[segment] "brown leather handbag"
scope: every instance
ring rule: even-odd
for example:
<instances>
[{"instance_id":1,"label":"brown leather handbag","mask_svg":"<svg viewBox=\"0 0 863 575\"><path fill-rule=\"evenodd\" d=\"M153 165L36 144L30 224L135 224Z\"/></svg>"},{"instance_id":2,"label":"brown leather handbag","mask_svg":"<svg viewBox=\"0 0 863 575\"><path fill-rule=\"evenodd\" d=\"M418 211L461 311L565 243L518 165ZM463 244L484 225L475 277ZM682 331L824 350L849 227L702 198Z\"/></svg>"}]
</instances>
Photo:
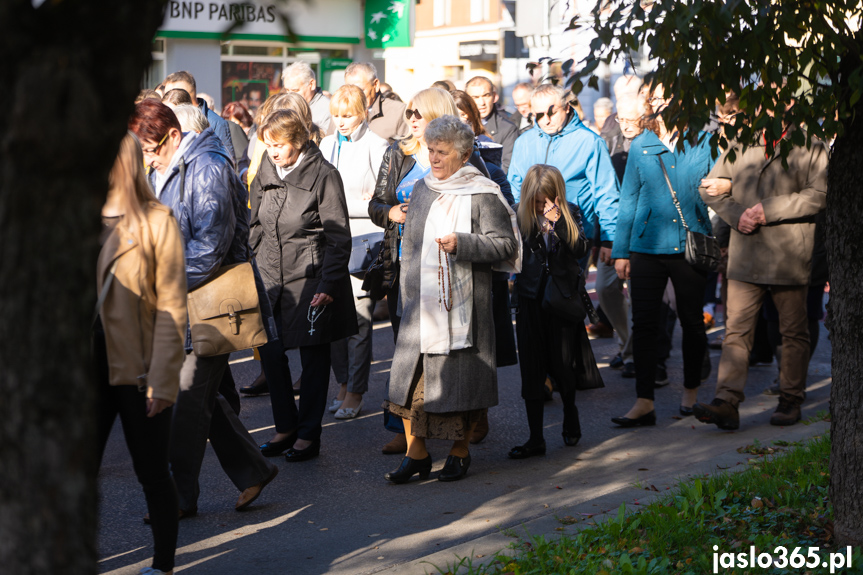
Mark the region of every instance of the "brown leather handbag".
<instances>
[{"instance_id":1,"label":"brown leather handbag","mask_svg":"<svg viewBox=\"0 0 863 575\"><path fill-rule=\"evenodd\" d=\"M196 355L200 357L210 357L261 346L267 343L268 338L264 328L252 263L243 262L223 266L206 282L188 293L187 304L192 346ZM185 172L186 167L184 157L179 159L180 183L180 203L184 198Z\"/></svg>"},{"instance_id":2,"label":"brown leather handbag","mask_svg":"<svg viewBox=\"0 0 863 575\"><path fill-rule=\"evenodd\" d=\"M200 357L210 357L261 346L267 343L267 335L264 328L253 269L250 263L245 262L221 267L211 279L188 294L188 311L192 344L195 354Z\"/></svg>"}]
</instances>

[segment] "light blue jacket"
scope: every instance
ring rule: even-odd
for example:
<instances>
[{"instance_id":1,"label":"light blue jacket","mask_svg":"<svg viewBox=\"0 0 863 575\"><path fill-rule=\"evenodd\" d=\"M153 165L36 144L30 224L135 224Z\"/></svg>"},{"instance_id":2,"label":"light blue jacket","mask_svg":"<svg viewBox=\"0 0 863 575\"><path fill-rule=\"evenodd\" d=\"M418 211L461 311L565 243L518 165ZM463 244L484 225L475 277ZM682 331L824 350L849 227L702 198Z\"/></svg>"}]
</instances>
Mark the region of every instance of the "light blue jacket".
<instances>
[{"instance_id":1,"label":"light blue jacket","mask_svg":"<svg viewBox=\"0 0 863 575\"><path fill-rule=\"evenodd\" d=\"M698 190L701 179L707 175L715 162L711 155L708 133L700 132L694 146L687 140L683 151L668 149L653 131L645 131L633 140L629 153L621 191L618 217L612 258L629 258L631 252L654 254L683 254L685 249L686 233L661 168L659 158L661 157L681 207L685 221L692 231L707 234L711 233L710 216Z\"/></svg>"},{"instance_id":2,"label":"light blue jacket","mask_svg":"<svg viewBox=\"0 0 863 575\"><path fill-rule=\"evenodd\" d=\"M536 125L516 139L508 172L508 177L516 202L520 201L521 186L528 169L535 164L547 164L558 168L562 173L566 186L567 201L577 205L581 211L583 228L592 238L595 223L597 219L601 225L601 241L613 241L616 227L619 193L615 172L604 140L585 126L579 119L574 112L571 121L556 135L548 135Z\"/></svg>"}]
</instances>

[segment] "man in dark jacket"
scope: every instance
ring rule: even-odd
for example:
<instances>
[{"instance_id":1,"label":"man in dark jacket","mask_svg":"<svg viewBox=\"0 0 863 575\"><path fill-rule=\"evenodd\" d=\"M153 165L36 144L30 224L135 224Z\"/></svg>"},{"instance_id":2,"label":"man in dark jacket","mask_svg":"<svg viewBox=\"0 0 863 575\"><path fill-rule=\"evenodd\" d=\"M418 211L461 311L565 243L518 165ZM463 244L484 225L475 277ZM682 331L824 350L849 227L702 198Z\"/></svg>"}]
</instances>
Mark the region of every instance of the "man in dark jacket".
<instances>
[{"instance_id":1,"label":"man in dark jacket","mask_svg":"<svg viewBox=\"0 0 863 575\"><path fill-rule=\"evenodd\" d=\"M501 167L504 171L508 171L515 141L518 135L518 128L495 107L498 100L498 95L494 86L488 78L478 76L469 80L466 84L465 91L476 103L485 128L494 141L503 146L503 153Z\"/></svg>"},{"instance_id":2,"label":"man in dark jacket","mask_svg":"<svg viewBox=\"0 0 863 575\"><path fill-rule=\"evenodd\" d=\"M363 62L354 62L345 69L345 83L357 86L364 92L368 103L368 123L372 131L392 144L396 140L408 136L408 125L404 114L406 105L399 101L384 97L380 89L380 85L375 67L371 63Z\"/></svg>"},{"instance_id":3,"label":"man in dark jacket","mask_svg":"<svg viewBox=\"0 0 863 575\"><path fill-rule=\"evenodd\" d=\"M516 114L511 117L511 121L515 124L518 130L518 135L522 134L533 127L533 116L531 110L530 102L534 87L532 84L524 82L515 85L512 91L512 98L517 110Z\"/></svg>"},{"instance_id":4,"label":"man in dark jacket","mask_svg":"<svg viewBox=\"0 0 863 575\"><path fill-rule=\"evenodd\" d=\"M249 261L249 223L245 189L232 169L231 159L210 127L199 134L192 132L182 133L176 117L168 107L151 99L137 104L128 126L142 142L145 160L151 168L150 181L159 200L171 209L177 220L183 237L188 288L190 292L205 283L224 265ZM180 392L174 408L170 460L179 498L181 518L196 515L199 492L198 479L208 438L225 471L241 493L234 509L245 509L277 474L279 469L266 460L232 408L218 390L228 363L228 354L210 357L198 357L191 349L191 340L187 331L187 355L180 374Z\"/></svg>"},{"instance_id":5,"label":"man in dark jacket","mask_svg":"<svg viewBox=\"0 0 863 575\"><path fill-rule=\"evenodd\" d=\"M213 111L209 109L206 103L203 99L197 97L196 82L192 74L186 71L180 71L171 74L164 79L164 92L174 89L182 89L189 93L193 104L197 105L204 114L213 130L228 152L231 161L234 168L236 168L236 164L235 160L236 156L231 136L229 123Z\"/></svg>"}]
</instances>

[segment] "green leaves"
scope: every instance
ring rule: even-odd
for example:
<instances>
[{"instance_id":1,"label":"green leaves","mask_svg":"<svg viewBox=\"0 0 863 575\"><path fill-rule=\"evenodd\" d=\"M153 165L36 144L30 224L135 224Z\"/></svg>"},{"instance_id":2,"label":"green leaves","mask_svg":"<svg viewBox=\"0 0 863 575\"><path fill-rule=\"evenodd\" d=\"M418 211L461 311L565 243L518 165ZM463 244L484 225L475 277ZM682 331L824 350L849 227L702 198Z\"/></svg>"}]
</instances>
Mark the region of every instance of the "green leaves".
<instances>
[{"instance_id":1,"label":"green leaves","mask_svg":"<svg viewBox=\"0 0 863 575\"><path fill-rule=\"evenodd\" d=\"M723 101L726 89L739 94L745 130L739 125L733 130L741 143L754 143L764 133L768 140L779 140L788 125L800 126L822 138L833 138L851 118L863 95L863 39L848 29L860 29L863 5L855 0L786 0L768 3L758 0L730 0L723 2L660 0L653 2L616 2L613 10L600 11L608 0L600 0L595 7L593 25L596 35L590 45L590 54L575 66L577 71L569 82L575 92L589 84L600 61L623 58L644 45L657 66L653 73L638 69L637 73L665 86L678 106L662 118L679 130L706 125L718 101Z\"/></svg>"}]
</instances>

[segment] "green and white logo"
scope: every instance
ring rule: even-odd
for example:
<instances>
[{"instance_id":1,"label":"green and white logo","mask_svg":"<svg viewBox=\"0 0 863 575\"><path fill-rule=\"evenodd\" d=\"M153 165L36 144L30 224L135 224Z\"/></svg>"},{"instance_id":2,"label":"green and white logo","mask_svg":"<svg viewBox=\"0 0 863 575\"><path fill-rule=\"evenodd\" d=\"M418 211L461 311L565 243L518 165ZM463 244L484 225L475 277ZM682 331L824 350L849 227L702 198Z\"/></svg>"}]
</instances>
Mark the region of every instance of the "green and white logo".
<instances>
[{"instance_id":1,"label":"green and white logo","mask_svg":"<svg viewBox=\"0 0 863 575\"><path fill-rule=\"evenodd\" d=\"M367 0L365 8L365 43L368 48L410 47L410 0Z\"/></svg>"}]
</instances>

